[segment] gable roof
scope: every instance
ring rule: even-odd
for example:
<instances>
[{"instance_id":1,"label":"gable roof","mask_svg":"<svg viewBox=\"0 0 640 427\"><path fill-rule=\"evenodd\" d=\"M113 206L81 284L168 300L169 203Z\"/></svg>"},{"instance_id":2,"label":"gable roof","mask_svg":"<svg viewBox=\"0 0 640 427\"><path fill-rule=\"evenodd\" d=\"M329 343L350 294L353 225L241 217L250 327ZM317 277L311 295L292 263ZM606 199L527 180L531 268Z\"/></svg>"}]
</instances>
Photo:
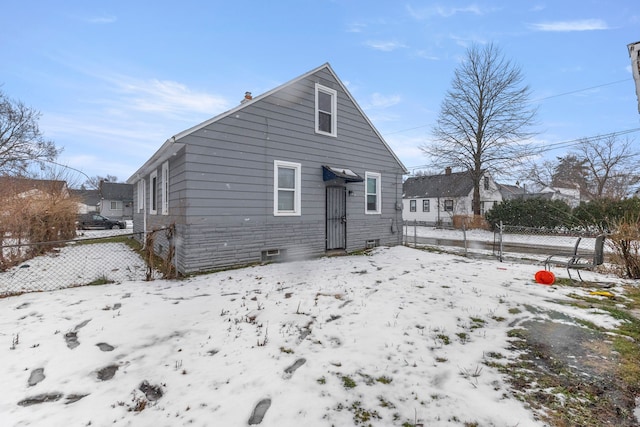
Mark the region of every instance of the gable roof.
<instances>
[{"instance_id":1,"label":"gable roof","mask_svg":"<svg viewBox=\"0 0 640 427\"><path fill-rule=\"evenodd\" d=\"M70 189L70 193L79 199L84 204L88 206L96 206L100 200L99 190L74 189Z\"/></svg>"},{"instance_id":2,"label":"gable roof","mask_svg":"<svg viewBox=\"0 0 640 427\"><path fill-rule=\"evenodd\" d=\"M473 189L473 182L469 172L453 172L448 174L425 176L412 177L407 179L403 184L403 198L424 198L447 197L461 197L468 196Z\"/></svg>"},{"instance_id":3,"label":"gable roof","mask_svg":"<svg viewBox=\"0 0 640 427\"><path fill-rule=\"evenodd\" d=\"M35 191L36 190L43 193L50 194L59 194L67 190L67 185L66 181L58 180L53 180L35 179L10 176L0 176L0 193L5 195L12 194L22 194Z\"/></svg>"},{"instance_id":4,"label":"gable roof","mask_svg":"<svg viewBox=\"0 0 640 427\"><path fill-rule=\"evenodd\" d=\"M524 196L526 189L517 185L499 184L497 182L497 186L504 200L511 199Z\"/></svg>"},{"instance_id":5,"label":"gable roof","mask_svg":"<svg viewBox=\"0 0 640 427\"><path fill-rule=\"evenodd\" d=\"M177 134L166 140L165 142L148 161L136 171L127 181L127 183L132 183L136 181L137 176L146 174L147 171L152 169L167 159L185 145L178 142L180 139L235 113L269 96L270 95L296 83L324 69L328 71L349 99L354 105L395 160L401 167L405 173L409 173L407 169L386 142L382 136L369 119L331 67L328 62L304 74L251 99L246 99L241 103L233 108L196 125Z\"/></svg>"},{"instance_id":6,"label":"gable roof","mask_svg":"<svg viewBox=\"0 0 640 427\"><path fill-rule=\"evenodd\" d=\"M131 184L121 183L113 183L105 181L101 181L100 186L100 192L103 199L110 200L133 201L133 187Z\"/></svg>"}]
</instances>

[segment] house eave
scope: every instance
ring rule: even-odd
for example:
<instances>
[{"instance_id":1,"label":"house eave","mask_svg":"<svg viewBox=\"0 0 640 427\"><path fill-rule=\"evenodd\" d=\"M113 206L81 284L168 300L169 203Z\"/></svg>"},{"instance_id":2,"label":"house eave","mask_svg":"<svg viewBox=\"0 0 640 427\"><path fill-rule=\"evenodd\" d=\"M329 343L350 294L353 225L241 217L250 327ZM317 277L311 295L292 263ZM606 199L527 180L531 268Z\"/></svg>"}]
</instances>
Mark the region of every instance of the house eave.
<instances>
[{"instance_id":1,"label":"house eave","mask_svg":"<svg viewBox=\"0 0 640 427\"><path fill-rule=\"evenodd\" d=\"M175 136L166 140L163 144L154 154L150 159L146 162L132 175L127 179L126 183L133 184L149 173L170 158L178 153L186 144L177 142Z\"/></svg>"}]
</instances>

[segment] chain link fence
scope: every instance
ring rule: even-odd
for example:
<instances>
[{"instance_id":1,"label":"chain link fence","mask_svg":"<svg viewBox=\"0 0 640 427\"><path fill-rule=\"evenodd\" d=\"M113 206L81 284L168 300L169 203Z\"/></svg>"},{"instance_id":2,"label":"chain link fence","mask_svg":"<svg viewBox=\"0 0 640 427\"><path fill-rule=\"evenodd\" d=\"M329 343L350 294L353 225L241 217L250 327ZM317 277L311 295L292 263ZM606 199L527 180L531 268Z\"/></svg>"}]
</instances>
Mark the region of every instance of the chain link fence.
<instances>
[{"instance_id":1,"label":"chain link fence","mask_svg":"<svg viewBox=\"0 0 640 427\"><path fill-rule=\"evenodd\" d=\"M449 251L475 257L493 258L502 261L506 259L514 259L533 262L542 262L549 254L571 254L578 237L582 238L580 242L581 253L587 254L594 249L595 241L595 233L553 229L555 230L503 225L496 227L495 231L476 229L467 230L463 228L425 226L413 221L404 223L404 244L413 247L424 247L431 246L444 247Z\"/></svg>"},{"instance_id":2,"label":"chain link fence","mask_svg":"<svg viewBox=\"0 0 640 427\"><path fill-rule=\"evenodd\" d=\"M150 242L153 247L154 236L161 230L150 232L145 235L141 233L122 233L126 230L101 230L81 232L76 239L63 241L31 243L15 242L5 238L2 243L0 261L0 297L28 292L47 291L72 287L131 281L145 281L166 276L158 266L166 264L165 260L159 259L153 252L143 247L143 242Z\"/></svg>"}]
</instances>

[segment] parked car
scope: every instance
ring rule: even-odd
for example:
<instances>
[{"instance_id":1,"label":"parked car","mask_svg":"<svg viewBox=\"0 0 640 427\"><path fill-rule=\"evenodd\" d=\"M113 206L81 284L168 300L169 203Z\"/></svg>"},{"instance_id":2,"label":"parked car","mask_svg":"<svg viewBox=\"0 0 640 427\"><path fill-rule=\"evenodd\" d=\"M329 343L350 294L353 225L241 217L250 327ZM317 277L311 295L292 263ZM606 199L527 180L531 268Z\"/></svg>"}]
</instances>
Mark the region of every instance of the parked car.
<instances>
[{"instance_id":1,"label":"parked car","mask_svg":"<svg viewBox=\"0 0 640 427\"><path fill-rule=\"evenodd\" d=\"M90 229L126 229L126 222L119 220L114 219L110 219L99 214L86 214L78 216L77 228L85 230Z\"/></svg>"}]
</instances>

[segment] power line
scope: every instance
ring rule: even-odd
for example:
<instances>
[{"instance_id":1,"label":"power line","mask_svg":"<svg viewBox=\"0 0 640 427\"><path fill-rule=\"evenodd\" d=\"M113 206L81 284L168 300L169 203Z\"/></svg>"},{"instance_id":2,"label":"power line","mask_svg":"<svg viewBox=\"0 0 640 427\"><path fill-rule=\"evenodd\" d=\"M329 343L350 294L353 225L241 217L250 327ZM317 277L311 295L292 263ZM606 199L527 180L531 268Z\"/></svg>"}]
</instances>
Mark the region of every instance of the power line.
<instances>
[{"instance_id":1,"label":"power line","mask_svg":"<svg viewBox=\"0 0 640 427\"><path fill-rule=\"evenodd\" d=\"M628 78L598 85L563 93L558 94L536 99L529 101L532 103L554 98L573 94L587 91L598 88L612 85L617 84L624 82L628 82L629 80ZM419 129L430 126L431 125L421 125L410 128L403 129L391 132L386 133L385 135L391 135L395 134L409 131Z\"/></svg>"},{"instance_id":2,"label":"power line","mask_svg":"<svg viewBox=\"0 0 640 427\"><path fill-rule=\"evenodd\" d=\"M558 94L532 100L531 102L536 102L562 96L578 93L598 88L616 84L629 81L629 79L622 79L624 80L620 80L586 88Z\"/></svg>"},{"instance_id":3,"label":"power line","mask_svg":"<svg viewBox=\"0 0 640 427\"><path fill-rule=\"evenodd\" d=\"M633 128L625 130L612 132L605 134L596 135L596 136L583 137L565 141L548 144L536 152L541 153L552 151L557 149L571 146L578 145L586 141L590 141L592 142L597 141L611 137L615 137L633 133L640 132L640 128ZM413 169L418 169L427 168L431 165L419 165L406 168L410 170Z\"/></svg>"},{"instance_id":4,"label":"power line","mask_svg":"<svg viewBox=\"0 0 640 427\"><path fill-rule=\"evenodd\" d=\"M556 149L570 146L577 145L585 141L597 141L602 139L624 135L640 131L640 128L626 129L628 130L619 131L587 137L583 137L567 141L559 142L546 145L543 149L539 150L539 152L546 152L551 151Z\"/></svg>"}]
</instances>

